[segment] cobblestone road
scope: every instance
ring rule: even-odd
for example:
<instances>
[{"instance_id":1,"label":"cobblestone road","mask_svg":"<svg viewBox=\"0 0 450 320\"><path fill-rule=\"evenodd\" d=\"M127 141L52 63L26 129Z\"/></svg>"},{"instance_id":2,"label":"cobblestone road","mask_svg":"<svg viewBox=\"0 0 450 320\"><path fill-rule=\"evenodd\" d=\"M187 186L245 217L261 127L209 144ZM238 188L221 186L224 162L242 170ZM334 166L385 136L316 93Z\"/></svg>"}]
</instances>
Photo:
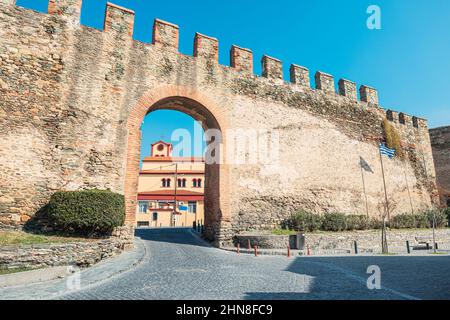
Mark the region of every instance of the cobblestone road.
<instances>
[{"instance_id":1,"label":"cobblestone road","mask_svg":"<svg viewBox=\"0 0 450 320\"><path fill-rule=\"evenodd\" d=\"M131 271L95 286L62 296L63 299L245 299L450 299L450 279L447 275L450 265L450 256L442 256L402 257L398 256L340 257L310 257L254 256L222 251L208 246L188 229L150 229L137 231L137 235L143 239L148 254L144 262ZM368 290L366 283L369 276L366 272L369 265L378 265L381 270L381 290Z\"/></svg>"}]
</instances>

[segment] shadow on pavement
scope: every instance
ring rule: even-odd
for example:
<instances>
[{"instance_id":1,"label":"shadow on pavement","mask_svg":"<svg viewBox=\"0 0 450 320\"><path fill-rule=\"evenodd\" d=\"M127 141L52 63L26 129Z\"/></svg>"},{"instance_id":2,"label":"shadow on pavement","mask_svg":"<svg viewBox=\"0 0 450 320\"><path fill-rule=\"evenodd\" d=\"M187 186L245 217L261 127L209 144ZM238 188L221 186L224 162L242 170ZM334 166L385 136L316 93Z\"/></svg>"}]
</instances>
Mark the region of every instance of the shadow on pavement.
<instances>
[{"instance_id":1,"label":"shadow on pavement","mask_svg":"<svg viewBox=\"0 0 450 320\"><path fill-rule=\"evenodd\" d=\"M450 266L450 256L353 256L341 257L301 257L295 258L285 271L293 273L293 281L303 283L297 292L267 293L248 292L245 299L290 299L294 300L301 299L359 300L403 300L414 299L437 300L450 300L450 278L446 276ZM368 290L367 285L367 279L373 274L368 272L368 266L376 266L380 268L382 290Z\"/></svg>"},{"instance_id":2,"label":"shadow on pavement","mask_svg":"<svg viewBox=\"0 0 450 320\"><path fill-rule=\"evenodd\" d=\"M190 245L202 247L209 247L208 243L204 240L199 239L199 238L191 233L192 228L144 228L140 229L135 229L135 236L139 237L143 240L170 243L177 244Z\"/></svg>"}]
</instances>

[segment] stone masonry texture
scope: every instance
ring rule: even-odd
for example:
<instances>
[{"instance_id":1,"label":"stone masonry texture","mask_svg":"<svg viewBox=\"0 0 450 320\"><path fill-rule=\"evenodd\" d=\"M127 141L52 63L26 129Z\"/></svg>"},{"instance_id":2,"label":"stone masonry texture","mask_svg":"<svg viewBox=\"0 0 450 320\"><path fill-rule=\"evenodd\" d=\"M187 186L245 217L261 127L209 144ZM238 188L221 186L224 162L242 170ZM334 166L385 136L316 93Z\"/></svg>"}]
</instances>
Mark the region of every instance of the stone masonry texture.
<instances>
[{"instance_id":1,"label":"stone masonry texture","mask_svg":"<svg viewBox=\"0 0 450 320\"><path fill-rule=\"evenodd\" d=\"M148 112L158 109L176 109L203 121L205 128L218 129L225 133L230 130L251 128L280 133L279 157L277 163L236 165L232 163L208 165L206 169L205 224L207 236L219 245L241 231L274 227L300 208L316 212L339 212L362 214L366 213L359 163L360 155L370 164L374 173L364 174L370 215L378 216L377 207L383 199L378 144L383 138L382 122L387 112L378 105L378 92L362 86L361 101L355 101L354 86L344 85L346 96L335 94L333 77L319 72L316 77L318 90L309 88L307 73L294 73L295 83L288 83L281 79L281 61L265 58L266 78L252 74L253 56L251 51L234 46L231 51L230 66L217 64L218 41L213 38L197 35L196 57L178 53L179 26L156 19L154 23L152 44L141 43L132 39L134 12L117 6L108 5L104 31L79 25L81 0L53 0L49 15L12 5L2 0L0 7L0 223L22 224L47 202L54 191L93 188L107 188L126 196L127 223L134 223L139 166L140 128L143 119ZM396 119L392 123L401 136L407 156L406 161L396 159L385 162L388 193L398 203L395 213L410 211L409 193L416 211L428 208L437 200L435 172L426 120L404 115L409 120L402 124ZM224 151L233 144L224 137L222 144Z\"/></svg>"},{"instance_id":2,"label":"stone masonry texture","mask_svg":"<svg viewBox=\"0 0 450 320\"><path fill-rule=\"evenodd\" d=\"M446 206L450 206L450 126L430 129L430 134L434 160L436 171L437 182L440 193L442 205Z\"/></svg>"}]
</instances>

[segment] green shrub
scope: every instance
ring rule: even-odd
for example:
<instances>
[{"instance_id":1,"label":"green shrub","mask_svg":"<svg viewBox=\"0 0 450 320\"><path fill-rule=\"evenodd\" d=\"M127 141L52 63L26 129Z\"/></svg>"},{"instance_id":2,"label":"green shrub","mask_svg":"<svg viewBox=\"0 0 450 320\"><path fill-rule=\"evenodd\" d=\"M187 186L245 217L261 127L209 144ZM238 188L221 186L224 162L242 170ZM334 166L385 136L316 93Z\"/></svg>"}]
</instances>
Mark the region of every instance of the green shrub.
<instances>
[{"instance_id":1,"label":"green shrub","mask_svg":"<svg viewBox=\"0 0 450 320\"><path fill-rule=\"evenodd\" d=\"M48 207L48 216L55 229L74 234L93 235L106 234L110 232L115 228L124 224L125 214L125 205L124 196L105 190L87 190L85 191L64 191L55 193L51 198Z\"/></svg>"},{"instance_id":2,"label":"green shrub","mask_svg":"<svg viewBox=\"0 0 450 320\"><path fill-rule=\"evenodd\" d=\"M383 225L383 223L381 219L373 218L372 217L369 221L369 229L382 229Z\"/></svg>"},{"instance_id":3,"label":"green shrub","mask_svg":"<svg viewBox=\"0 0 450 320\"><path fill-rule=\"evenodd\" d=\"M450 226L450 207L448 208L442 210L444 211L442 211L445 216L446 214L447 220L447 225Z\"/></svg>"},{"instance_id":4,"label":"green shrub","mask_svg":"<svg viewBox=\"0 0 450 320\"><path fill-rule=\"evenodd\" d=\"M345 219L346 219L346 229L350 231L355 230L366 230L370 228L370 221L368 217L364 215L347 215Z\"/></svg>"},{"instance_id":5,"label":"green shrub","mask_svg":"<svg viewBox=\"0 0 450 320\"><path fill-rule=\"evenodd\" d=\"M308 231L310 232L320 230L322 226L323 219L322 215L312 213L302 210L300 210L291 216L289 222L290 228L299 231Z\"/></svg>"},{"instance_id":6,"label":"green shrub","mask_svg":"<svg viewBox=\"0 0 450 320\"><path fill-rule=\"evenodd\" d=\"M389 224L391 228L399 229L408 228L415 228L417 225L416 220L416 216L411 214L400 214L391 218L390 222Z\"/></svg>"},{"instance_id":7,"label":"green shrub","mask_svg":"<svg viewBox=\"0 0 450 320\"><path fill-rule=\"evenodd\" d=\"M323 225L323 230L328 231L342 231L346 230L346 218L345 214L339 213L328 213L324 215L323 222L322 227Z\"/></svg>"},{"instance_id":8,"label":"green shrub","mask_svg":"<svg viewBox=\"0 0 450 320\"><path fill-rule=\"evenodd\" d=\"M430 210L425 213L426 217L427 216L429 228L433 226L433 219L435 219L435 227L438 228L444 228L447 226L448 222L448 217L445 211L443 210Z\"/></svg>"},{"instance_id":9,"label":"green shrub","mask_svg":"<svg viewBox=\"0 0 450 320\"><path fill-rule=\"evenodd\" d=\"M426 213L420 213L414 215L416 224L415 227L418 228L428 228L432 227L432 224L430 224L430 221Z\"/></svg>"}]
</instances>

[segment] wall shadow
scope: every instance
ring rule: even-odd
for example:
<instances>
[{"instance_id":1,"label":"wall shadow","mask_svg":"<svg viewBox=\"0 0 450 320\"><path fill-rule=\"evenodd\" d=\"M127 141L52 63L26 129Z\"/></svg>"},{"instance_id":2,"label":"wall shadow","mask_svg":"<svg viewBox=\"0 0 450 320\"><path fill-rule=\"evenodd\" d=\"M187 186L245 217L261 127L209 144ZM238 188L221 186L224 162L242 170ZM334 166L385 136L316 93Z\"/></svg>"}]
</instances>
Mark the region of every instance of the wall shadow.
<instances>
[{"instance_id":1,"label":"wall shadow","mask_svg":"<svg viewBox=\"0 0 450 320\"><path fill-rule=\"evenodd\" d=\"M196 236L191 233L191 228L185 228L145 228L135 229L135 236L139 237L143 240L158 242L161 242L177 244L190 245L200 247L210 247L209 243L205 240L201 240Z\"/></svg>"},{"instance_id":2,"label":"wall shadow","mask_svg":"<svg viewBox=\"0 0 450 320\"><path fill-rule=\"evenodd\" d=\"M251 300L259 299L264 300L385 300L408 300L416 298L430 300L450 300L450 280L446 275L450 266L450 256L361 256L327 257L297 257L285 270L298 276L295 281L301 281L302 278L309 279L303 289L298 292L250 292L246 293L246 299ZM381 282L382 290L370 290L367 286L367 280L372 273L367 273L368 266L379 266L381 273Z\"/></svg>"}]
</instances>

